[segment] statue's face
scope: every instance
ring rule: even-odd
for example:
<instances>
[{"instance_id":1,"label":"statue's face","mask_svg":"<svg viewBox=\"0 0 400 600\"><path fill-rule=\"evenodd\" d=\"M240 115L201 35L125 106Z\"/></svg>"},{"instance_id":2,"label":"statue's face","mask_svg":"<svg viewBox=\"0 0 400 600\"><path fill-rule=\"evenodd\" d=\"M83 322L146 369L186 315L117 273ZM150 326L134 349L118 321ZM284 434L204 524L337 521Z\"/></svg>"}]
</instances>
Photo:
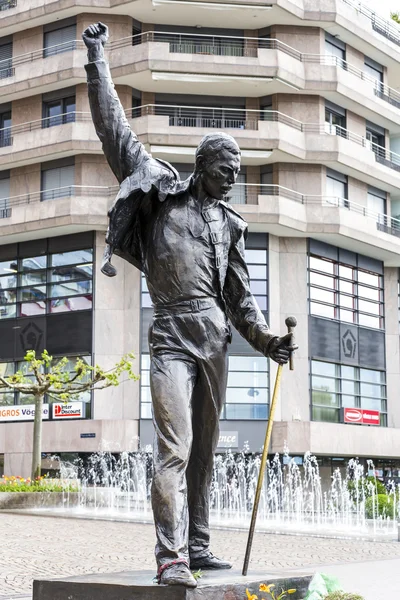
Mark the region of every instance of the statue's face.
<instances>
[{"instance_id":1,"label":"statue's face","mask_svg":"<svg viewBox=\"0 0 400 600\"><path fill-rule=\"evenodd\" d=\"M236 181L240 168L240 157L229 152L229 150L223 149L218 155L217 159L203 171L201 175L202 179L202 183L205 190L211 197L220 200L224 198L229 192Z\"/></svg>"}]
</instances>

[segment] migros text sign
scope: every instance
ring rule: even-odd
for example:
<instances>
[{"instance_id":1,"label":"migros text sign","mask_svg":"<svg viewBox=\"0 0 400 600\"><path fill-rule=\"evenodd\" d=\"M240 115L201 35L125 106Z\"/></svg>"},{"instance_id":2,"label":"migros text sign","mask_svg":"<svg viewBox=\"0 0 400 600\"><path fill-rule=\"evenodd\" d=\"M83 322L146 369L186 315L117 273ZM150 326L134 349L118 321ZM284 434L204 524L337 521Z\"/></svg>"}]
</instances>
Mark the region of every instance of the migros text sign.
<instances>
[{"instance_id":1,"label":"migros text sign","mask_svg":"<svg viewBox=\"0 0 400 600\"><path fill-rule=\"evenodd\" d=\"M35 405L30 405L6 406L0 407L0 422L11 421L22 421L33 420L35 415ZM42 419L49 419L49 405L44 403L42 411Z\"/></svg>"}]
</instances>

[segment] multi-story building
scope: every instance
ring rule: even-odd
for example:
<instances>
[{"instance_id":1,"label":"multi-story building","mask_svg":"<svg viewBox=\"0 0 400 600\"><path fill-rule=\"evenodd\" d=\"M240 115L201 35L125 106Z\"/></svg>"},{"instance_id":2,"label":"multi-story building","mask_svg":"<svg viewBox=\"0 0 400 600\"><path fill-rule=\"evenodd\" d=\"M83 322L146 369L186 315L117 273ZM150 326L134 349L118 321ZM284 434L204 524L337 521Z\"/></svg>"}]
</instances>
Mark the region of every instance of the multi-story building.
<instances>
[{"instance_id":1,"label":"multi-story building","mask_svg":"<svg viewBox=\"0 0 400 600\"><path fill-rule=\"evenodd\" d=\"M136 351L141 381L82 398L81 419L63 421L55 416L44 420L43 452L86 453L102 449L117 452L145 447L152 439L147 327L153 309L141 273L117 258L118 276L110 280L99 272L109 206L116 192L116 182L105 160L91 120L85 78L86 51L80 37L87 24L103 20L111 28L107 53L115 85L134 131L153 155L173 163L185 178L193 169L194 151L202 136L211 130L225 130L236 138L242 150L242 169L231 200L249 223L247 256L253 291L274 332L285 332L284 318L292 314L298 319L295 370L284 373L271 451L314 452L327 469L351 456L373 458L384 476L400 476L400 355L399 332L400 187L400 27L382 19L354 0L270 0L267 4L251 0L136 0L87 0L0 0L0 373L14 372L28 348L46 349L55 356L83 357L107 368L127 351ZM222 417L220 446L257 451L262 446L276 366L255 352L236 334L231 347L227 401ZM0 448L6 473L23 474L29 471L32 423L18 406L31 406L32 399L4 392L0 396ZM357 424L343 423L346 408L348 419L361 419Z\"/></svg>"}]
</instances>

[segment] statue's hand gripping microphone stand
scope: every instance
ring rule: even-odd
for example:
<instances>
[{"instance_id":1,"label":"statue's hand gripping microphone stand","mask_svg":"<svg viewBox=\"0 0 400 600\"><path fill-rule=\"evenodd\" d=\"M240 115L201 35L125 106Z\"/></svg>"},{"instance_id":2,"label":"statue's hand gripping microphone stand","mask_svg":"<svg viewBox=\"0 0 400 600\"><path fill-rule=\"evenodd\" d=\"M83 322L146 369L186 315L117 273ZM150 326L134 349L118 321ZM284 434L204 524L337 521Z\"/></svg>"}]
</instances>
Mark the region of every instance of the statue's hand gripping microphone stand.
<instances>
[{"instance_id":1,"label":"statue's hand gripping microphone stand","mask_svg":"<svg viewBox=\"0 0 400 600\"><path fill-rule=\"evenodd\" d=\"M271 402L268 422L263 450L258 479L250 526L246 550L242 572L242 576L247 574L256 522L259 503L260 499L264 476L269 447L271 439L274 416L276 407L282 373L283 365L279 364L277 371L274 388ZM296 317L289 317L284 321L288 329L288 333L292 333L297 324ZM294 370L293 351L289 359L289 366L290 370Z\"/></svg>"}]
</instances>

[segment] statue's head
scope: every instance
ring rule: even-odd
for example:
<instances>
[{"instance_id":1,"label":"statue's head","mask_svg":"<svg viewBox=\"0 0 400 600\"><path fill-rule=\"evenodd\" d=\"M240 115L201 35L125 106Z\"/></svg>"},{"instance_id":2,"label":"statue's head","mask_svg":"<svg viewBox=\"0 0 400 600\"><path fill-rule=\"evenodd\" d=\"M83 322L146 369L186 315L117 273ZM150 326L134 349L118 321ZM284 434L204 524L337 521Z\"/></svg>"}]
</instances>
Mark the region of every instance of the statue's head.
<instances>
[{"instance_id":1,"label":"statue's head","mask_svg":"<svg viewBox=\"0 0 400 600\"><path fill-rule=\"evenodd\" d=\"M203 187L210 196L219 200L226 196L236 181L240 168L240 149L233 137L223 132L214 133L206 135L201 141L196 151L195 158L195 170L194 172L195 180L200 180Z\"/></svg>"}]
</instances>

